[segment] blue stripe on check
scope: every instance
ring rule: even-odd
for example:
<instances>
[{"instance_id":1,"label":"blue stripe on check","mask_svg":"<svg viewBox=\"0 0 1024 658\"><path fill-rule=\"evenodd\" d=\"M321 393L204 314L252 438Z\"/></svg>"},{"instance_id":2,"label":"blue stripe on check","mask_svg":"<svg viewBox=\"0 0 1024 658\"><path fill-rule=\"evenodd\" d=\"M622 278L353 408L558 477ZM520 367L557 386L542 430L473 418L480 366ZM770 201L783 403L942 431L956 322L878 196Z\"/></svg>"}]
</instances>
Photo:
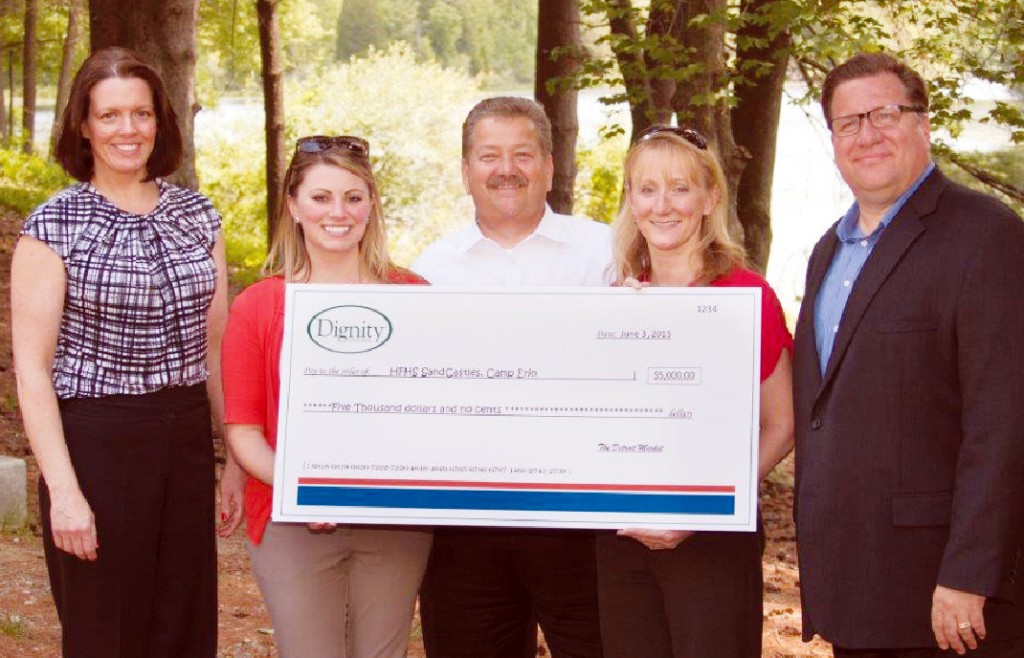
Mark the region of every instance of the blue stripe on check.
<instances>
[{"instance_id":1,"label":"blue stripe on check","mask_svg":"<svg viewBox=\"0 0 1024 658\"><path fill-rule=\"evenodd\" d=\"M491 510L654 513L678 514L731 515L735 513L735 499L734 495L652 494L635 494L529 491L395 489L363 487L298 486L298 505L349 507L378 507L420 509L458 509Z\"/></svg>"}]
</instances>

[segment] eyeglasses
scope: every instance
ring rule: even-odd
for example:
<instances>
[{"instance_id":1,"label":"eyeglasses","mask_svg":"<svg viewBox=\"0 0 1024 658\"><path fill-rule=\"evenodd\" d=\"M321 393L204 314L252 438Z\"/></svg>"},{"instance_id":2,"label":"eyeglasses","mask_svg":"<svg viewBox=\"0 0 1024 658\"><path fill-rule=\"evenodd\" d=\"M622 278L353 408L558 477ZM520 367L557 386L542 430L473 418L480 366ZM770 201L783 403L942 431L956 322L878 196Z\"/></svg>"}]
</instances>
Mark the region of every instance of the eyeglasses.
<instances>
[{"instance_id":1,"label":"eyeglasses","mask_svg":"<svg viewBox=\"0 0 1024 658\"><path fill-rule=\"evenodd\" d=\"M693 129L681 127L655 124L648 127L641 132L636 141L637 143L651 138L662 133L669 133L682 138L700 150L708 150L708 142L700 133Z\"/></svg>"},{"instance_id":2,"label":"eyeglasses","mask_svg":"<svg viewBox=\"0 0 1024 658\"><path fill-rule=\"evenodd\" d=\"M369 143L364 139L353 136L328 136L316 135L299 138L296 144L296 152L316 153L328 150L335 147L345 149L357 157L369 158Z\"/></svg>"},{"instance_id":3,"label":"eyeglasses","mask_svg":"<svg viewBox=\"0 0 1024 658\"><path fill-rule=\"evenodd\" d=\"M896 126L904 112L921 113L926 112L926 108L920 105L910 106L898 104L892 104L875 108L866 112L833 118L828 126L836 137L843 137L856 135L861 129L863 120L866 116L875 129L887 129Z\"/></svg>"}]
</instances>

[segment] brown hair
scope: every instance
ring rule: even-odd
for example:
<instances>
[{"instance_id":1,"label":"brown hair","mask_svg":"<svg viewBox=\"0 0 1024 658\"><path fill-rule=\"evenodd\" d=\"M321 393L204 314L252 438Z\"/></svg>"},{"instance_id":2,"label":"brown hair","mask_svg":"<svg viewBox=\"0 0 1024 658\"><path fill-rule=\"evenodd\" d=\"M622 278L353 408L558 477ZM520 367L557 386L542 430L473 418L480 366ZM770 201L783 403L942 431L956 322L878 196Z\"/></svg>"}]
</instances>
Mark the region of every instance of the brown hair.
<instances>
[{"instance_id":1,"label":"brown hair","mask_svg":"<svg viewBox=\"0 0 1024 658\"><path fill-rule=\"evenodd\" d=\"M390 260L387 249L387 241L383 210L369 159L342 148L328 148L317 152L296 151L285 175L282 195L275 225L274 239L263 267L264 275L282 275L286 281L304 282L308 280L311 273L311 263L305 244L302 226L291 218L286 197L294 198L308 171L315 165L324 164L349 171L366 183L372 199L370 213L364 234L359 244L360 271L377 281L386 282L391 272L398 268Z\"/></svg>"},{"instance_id":2,"label":"brown hair","mask_svg":"<svg viewBox=\"0 0 1024 658\"><path fill-rule=\"evenodd\" d=\"M660 132L644 138L633 145L627 154L624 167L625 177L625 191L619 213L612 224L614 267L615 279L620 282L629 277L640 279L649 277L651 265L649 248L634 219L628 192L640 167L651 154L663 154L680 160L693 178L692 183L708 190L718 189L719 200L711 214L703 217L700 229L700 248L696 255L701 261L695 264L699 284L707 284L746 262L745 249L734 240L728 229L728 188L722 168L714 154L708 150L699 148L681 136L668 132Z\"/></svg>"},{"instance_id":3,"label":"brown hair","mask_svg":"<svg viewBox=\"0 0 1024 658\"><path fill-rule=\"evenodd\" d=\"M481 101L470 110L462 127L462 154L463 160L467 158L471 150L473 131L478 122L485 118L493 117L514 118L527 118L533 123L534 129L544 155L551 155L553 147L552 132L550 121L541 105L535 101L525 98L504 96L488 98Z\"/></svg>"},{"instance_id":4,"label":"brown hair","mask_svg":"<svg viewBox=\"0 0 1024 658\"><path fill-rule=\"evenodd\" d=\"M157 126L154 148L146 163L146 181L172 174L180 166L183 149L181 135L176 116L161 79L155 69L145 62L134 52L124 48L112 47L99 50L86 59L73 80L68 103L62 115L54 155L68 174L81 181L88 181L94 176L94 160L89 141L82 134L82 124L86 122L89 115L91 91L96 84L110 78L137 78L146 82L152 94Z\"/></svg>"},{"instance_id":5,"label":"brown hair","mask_svg":"<svg viewBox=\"0 0 1024 658\"><path fill-rule=\"evenodd\" d=\"M904 88L912 105L922 107L927 113L929 101L925 82L918 73L896 58L885 53L859 53L831 70L827 75L822 87L821 105L827 124L831 124L831 103L836 89L841 83L885 73L889 73L898 77Z\"/></svg>"}]
</instances>

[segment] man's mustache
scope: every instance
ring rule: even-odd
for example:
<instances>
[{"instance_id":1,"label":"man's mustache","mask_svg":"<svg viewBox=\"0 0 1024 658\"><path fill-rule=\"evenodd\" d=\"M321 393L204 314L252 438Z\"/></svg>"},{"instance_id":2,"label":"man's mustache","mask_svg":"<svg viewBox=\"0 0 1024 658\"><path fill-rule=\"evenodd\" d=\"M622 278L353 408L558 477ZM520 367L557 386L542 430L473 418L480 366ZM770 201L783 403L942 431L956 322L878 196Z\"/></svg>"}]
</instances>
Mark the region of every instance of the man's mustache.
<instances>
[{"instance_id":1,"label":"man's mustache","mask_svg":"<svg viewBox=\"0 0 1024 658\"><path fill-rule=\"evenodd\" d=\"M488 178L486 182L486 186L491 189L501 187L507 187L511 186L518 187L526 187L529 181L526 177L520 174L495 174Z\"/></svg>"}]
</instances>

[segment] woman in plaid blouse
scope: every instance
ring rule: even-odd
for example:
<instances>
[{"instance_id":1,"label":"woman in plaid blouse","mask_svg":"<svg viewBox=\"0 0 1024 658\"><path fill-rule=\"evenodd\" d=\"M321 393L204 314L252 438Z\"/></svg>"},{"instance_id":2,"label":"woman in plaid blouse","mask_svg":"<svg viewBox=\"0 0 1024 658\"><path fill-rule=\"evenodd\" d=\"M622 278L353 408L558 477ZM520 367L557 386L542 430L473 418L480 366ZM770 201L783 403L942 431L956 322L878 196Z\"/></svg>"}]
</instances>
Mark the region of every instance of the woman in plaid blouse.
<instances>
[{"instance_id":1,"label":"woman in plaid blouse","mask_svg":"<svg viewBox=\"0 0 1024 658\"><path fill-rule=\"evenodd\" d=\"M64 655L111 658L124 656L213 657L216 651L216 568L211 413L220 420L219 343L226 316L226 268L219 216L205 197L161 180L178 168L183 147L176 118L158 74L129 50L112 48L95 52L77 72L55 152L67 172L81 182L53 196L27 218L12 261L12 330L19 399L26 431L41 472L39 490L45 553L62 632ZM231 459L223 478L224 534L238 525L242 475Z\"/></svg>"}]
</instances>

